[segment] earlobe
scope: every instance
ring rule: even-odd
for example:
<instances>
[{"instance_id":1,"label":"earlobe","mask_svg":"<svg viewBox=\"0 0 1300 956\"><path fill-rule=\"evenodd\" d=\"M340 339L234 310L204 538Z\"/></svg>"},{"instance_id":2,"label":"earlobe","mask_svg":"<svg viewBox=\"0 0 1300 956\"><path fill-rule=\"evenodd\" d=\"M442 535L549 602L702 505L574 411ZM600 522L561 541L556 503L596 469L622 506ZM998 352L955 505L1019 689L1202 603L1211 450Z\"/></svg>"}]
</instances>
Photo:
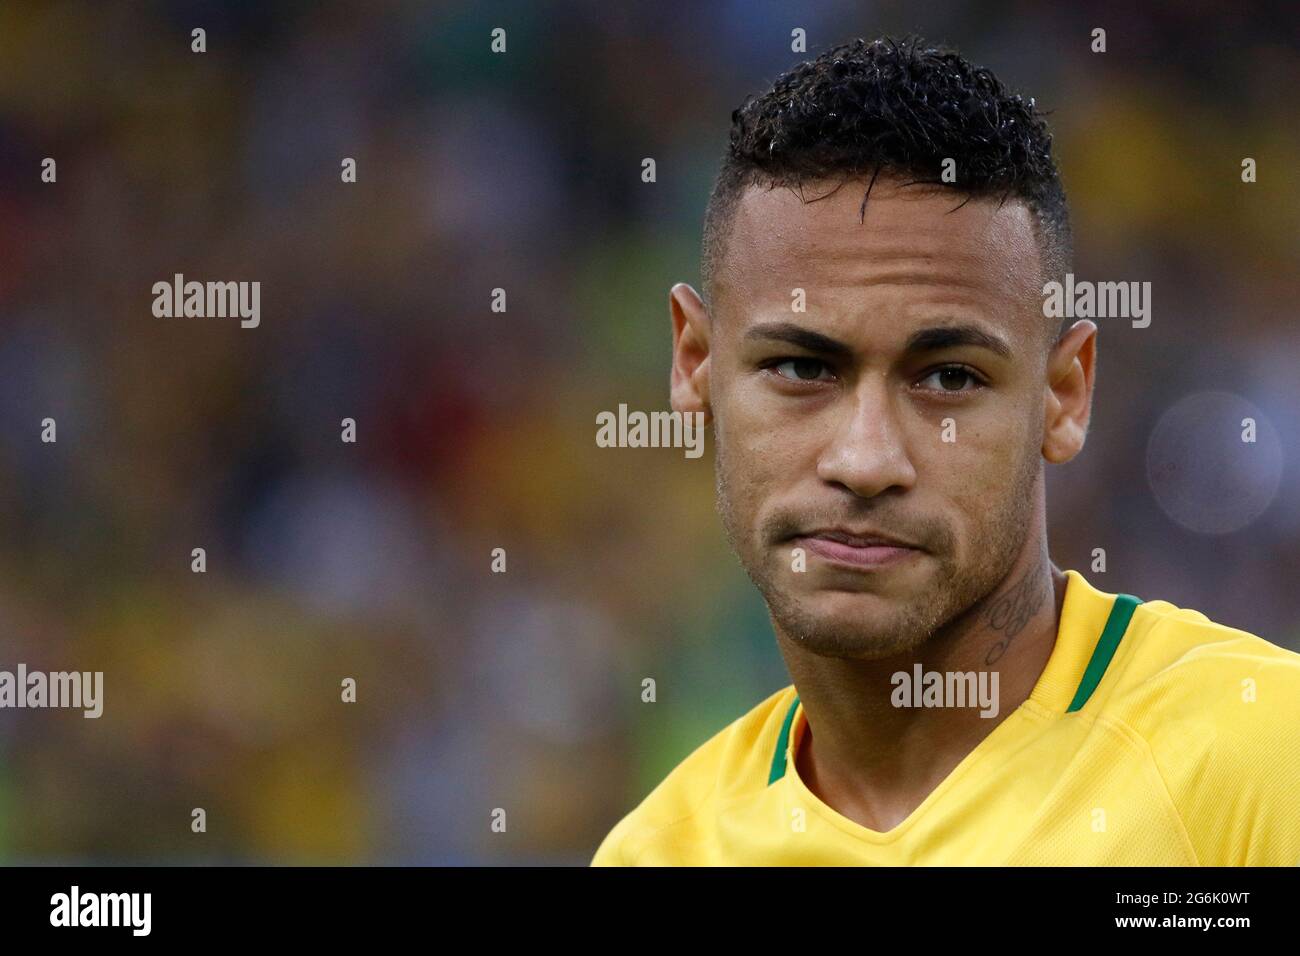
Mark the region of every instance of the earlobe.
<instances>
[{"instance_id":1,"label":"earlobe","mask_svg":"<svg viewBox=\"0 0 1300 956\"><path fill-rule=\"evenodd\" d=\"M670 387L671 408L682 413L703 412L707 421L712 420L709 393L710 351L710 322L708 312L700 296L691 286L685 283L677 283L670 291L669 300L673 339L673 348Z\"/></svg>"},{"instance_id":2,"label":"earlobe","mask_svg":"<svg viewBox=\"0 0 1300 956\"><path fill-rule=\"evenodd\" d=\"M1046 368L1047 388L1042 451L1043 456L1049 463L1062 464L1076 456L1083 447L1090 418L1094 382L1097 327L1091 321L1081 320L1073 325L1054 345Z\"/></svg>"}]
</instances>

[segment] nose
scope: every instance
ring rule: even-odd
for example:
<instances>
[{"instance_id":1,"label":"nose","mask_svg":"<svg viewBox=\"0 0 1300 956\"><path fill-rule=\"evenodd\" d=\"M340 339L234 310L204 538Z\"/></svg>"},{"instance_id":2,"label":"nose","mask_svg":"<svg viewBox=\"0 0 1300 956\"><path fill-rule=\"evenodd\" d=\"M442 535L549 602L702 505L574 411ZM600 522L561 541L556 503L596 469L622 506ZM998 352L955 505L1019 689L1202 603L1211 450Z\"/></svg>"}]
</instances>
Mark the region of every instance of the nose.
<instances>
[{"instance_id":1,"label":"nose","mask_svg":"<svg viewBox=\"0 0 1300 956\"><path fill-rule=\"evenodd\" d=\"M860 497L872 498L894 487L908 489L915 483L916 473L907 450L903 430L885 381L873 376L860 382L859 388L849 396L828 442L818 459L817 474L824 482L840 486Z\"/></svg>"}]
</instances>

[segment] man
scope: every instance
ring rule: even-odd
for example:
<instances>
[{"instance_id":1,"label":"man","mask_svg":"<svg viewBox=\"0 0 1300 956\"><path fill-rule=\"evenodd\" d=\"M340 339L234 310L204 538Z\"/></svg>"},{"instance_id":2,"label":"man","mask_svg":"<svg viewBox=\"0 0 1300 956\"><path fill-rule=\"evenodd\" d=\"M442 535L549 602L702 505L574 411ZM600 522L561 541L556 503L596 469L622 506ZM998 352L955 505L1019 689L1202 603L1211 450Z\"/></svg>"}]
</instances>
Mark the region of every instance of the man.
<instances>
[{"instance_id":1,"label":"man","mask_svg":"<svg viewBox=\"0 0 1300 956\"><path fill-rule=\"evenodd\" d=\"M765 600L792 682L698 748L607 835L593 864L1162 865L1295 864L1300 861L1300 655L1163 601L1107 592L1052 563L1047 548L1043 462L1066 463L1084 447L1094 383L1097 326L1044 318L1043 286L1070 269L1070 226L1049 135L1033 106L954 53L888 40L844 45L796 68L734 113L730 146L706 213L701 296L682 283L669 294L674 338L671 397L675 411L705 413L715 425L718 506L730 543Z\"/></svg>"}]
</instances>

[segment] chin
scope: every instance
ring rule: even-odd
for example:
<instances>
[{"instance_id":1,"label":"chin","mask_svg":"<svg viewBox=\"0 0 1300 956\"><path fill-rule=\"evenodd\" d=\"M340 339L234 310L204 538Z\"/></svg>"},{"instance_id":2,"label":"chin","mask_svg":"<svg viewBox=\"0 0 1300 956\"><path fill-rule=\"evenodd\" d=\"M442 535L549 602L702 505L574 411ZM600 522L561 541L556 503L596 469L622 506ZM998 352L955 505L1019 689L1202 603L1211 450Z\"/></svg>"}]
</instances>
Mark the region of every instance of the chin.
<instances>
[{"instance_id":1,"label":"chin","mask_svg":"<svg viewBox=\"0 0 1300 956\"><path fill-rule=\"evenodd\" d=\"M774 621L793 644L817 654L854 659L879 659L907 652L924 642L933 631L924 609L872 593L829 590L821 590L810 594L795 596L787 593L775 600L769 599L768 606Z\"/></svg>"}]
</instances>

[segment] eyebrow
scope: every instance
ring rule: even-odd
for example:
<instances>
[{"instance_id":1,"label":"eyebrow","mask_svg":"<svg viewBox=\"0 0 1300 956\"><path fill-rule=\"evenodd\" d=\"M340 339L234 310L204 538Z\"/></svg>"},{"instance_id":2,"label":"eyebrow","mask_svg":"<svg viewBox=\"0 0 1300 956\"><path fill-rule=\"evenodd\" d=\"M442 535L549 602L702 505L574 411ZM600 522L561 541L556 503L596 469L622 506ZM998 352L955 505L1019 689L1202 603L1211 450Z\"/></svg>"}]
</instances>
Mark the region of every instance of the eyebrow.
<instances>
[{"instance_id":1,"label":"eyebrow","mask_svg":"<svg viewBox=\"0 0 1300 956\"><path fill-rule=\"evenodd\" d=\"M909 337L905 350L911 352L934 351L961 346L972 346L986 349L1004 358L1010 358L1012 353L1010 346L1001 338L973 325L957 325L930 328L919 330Z\"/></svg>"},{"instance_id":2,"label":"eyebrow","mask_svg":"<svg viewBox=\"0 0 1300 956\"><path fill-rule=\"evenodd\" d=\"M783 322L757 324L746 332L745 338L755 340L783 341L816 353L844 358L851 356L852 350L847 344L792 323Z\"/></svg>"},{"instance_id":3,"label":"eyebrow","mask_svg":"<svg viewBox=\"0 0 1300 956\"><path fill-rule=\"evenodd\" d=\"M1001 338L973 325L956 325L927 328L914 332L907 341L904 351L912 353L937 351L962 346L972 346L986 349L1004 358L1009 358L1012 354L1010 346ZM781 341L796 345L810 352L842 358L851 356L853 350L848 344L792 323L780 322L758 324L749 329L745 335L746 339Z\"/></svg>"}]
</instances>

